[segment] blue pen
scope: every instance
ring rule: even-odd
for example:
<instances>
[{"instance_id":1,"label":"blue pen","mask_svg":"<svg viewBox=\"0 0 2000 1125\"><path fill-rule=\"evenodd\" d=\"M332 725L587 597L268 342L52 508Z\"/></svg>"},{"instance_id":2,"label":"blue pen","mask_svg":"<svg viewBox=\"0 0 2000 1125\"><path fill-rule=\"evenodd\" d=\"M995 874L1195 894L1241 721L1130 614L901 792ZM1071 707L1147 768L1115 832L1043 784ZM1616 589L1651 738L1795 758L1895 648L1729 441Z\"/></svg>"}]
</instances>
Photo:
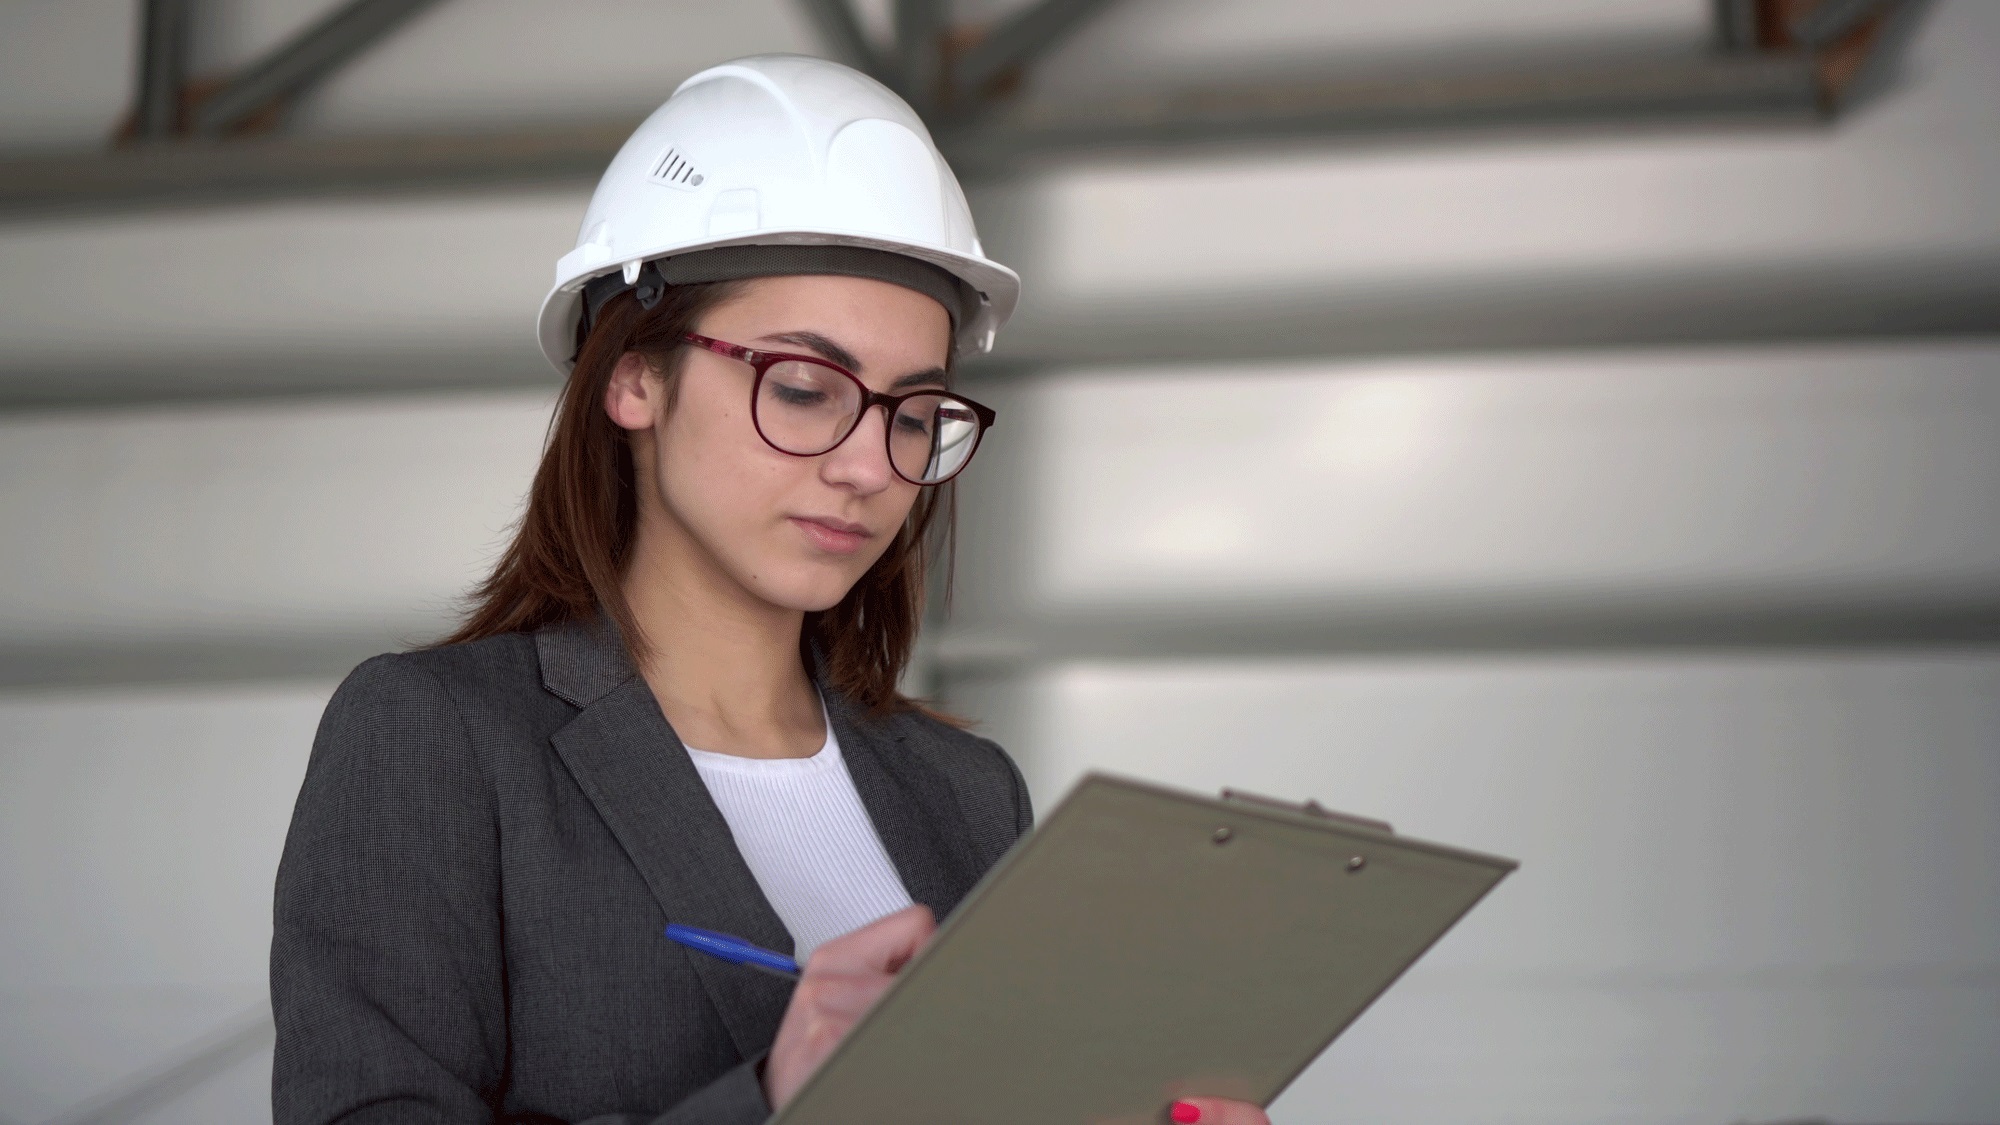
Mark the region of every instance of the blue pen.
<instances>
[{"instance_id":1,"label":"blue pen","mask_svg":"<svg viewBox=\"0 0 2000 1125\"><path fill-rule=\"evenodd\" d=\"M752 944L730 935L679 924L668 924L664 934L669 940L734 964L742 965L795 981L800 978L801 968L793 958Z\"/></svg>"}]
</instances>

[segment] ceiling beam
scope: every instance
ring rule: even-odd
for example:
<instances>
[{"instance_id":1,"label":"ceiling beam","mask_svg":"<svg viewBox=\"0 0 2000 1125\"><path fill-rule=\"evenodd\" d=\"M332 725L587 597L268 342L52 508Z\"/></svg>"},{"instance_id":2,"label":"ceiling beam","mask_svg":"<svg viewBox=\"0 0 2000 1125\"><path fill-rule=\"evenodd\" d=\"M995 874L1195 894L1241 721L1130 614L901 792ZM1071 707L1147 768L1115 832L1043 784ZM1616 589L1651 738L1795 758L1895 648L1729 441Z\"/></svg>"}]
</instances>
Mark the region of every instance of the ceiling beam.
<instances>
[{"instance_id":1,"label":"ceiling beam","mask_svg":"<svg viewBox=\"0 0 2000 1125\"><path fill-rule=\"evenodd\" d=\"M1988 650L2000 645L2000 605L1990 599L1958 601L1882 598L1863 602L1787 599L1762 594L1673 604L1595 604L1554 600L1503 605L1455 604L1438 608L1290 605L1280 617L1257 605L1213 606L1194 613L1179 604L1172 613L1084 611L1061 621L1032 619L1005 629L949 624L927 640L926 653L942 681L1005 674L1076 661L1165 661L1287 657L1337 657L1433 654L1757 649L1762 650L1965 648Z\"/></svg>"},{"instance_id":2,"label":"ceiling beam","mask_svg":"<svg viewBox=\"0 0 2000 1125\"><path fill-rule=\"evenodd\" d=\"M1822 117L1822 101L1811 60L1796 56L1720 55L1685 59L1525 71L1201 89L1134 97L1022 106L970 127L944 132L939 141L966 172L1006 171L1035 158L1123 149L1166 149L1198 144L1304 138L1371 137L1439 131L1733 120L1815 121Z\"/></svg>"},{"instance_id":3,"label":"ceiling beam","mask_svg":"<svg viewBox=\"0 0 2000 1125\"><path fill-rule=\"evenodd\" d=\"M195 135L219 137L262 111L298 98L437 0L350 0L233 78L195 109L191 125Z\"/></svg>"},{"instance_id":4,"label":"ceiling beam","mask_svg":"<svg viewBox=\"0 0 2000 1125\"><path fill-rule=\"evenodd\" d=\"M1701 267L1667 268L1658 260L1636 261L1623 271L1592 264L1568 271L1507 272L1422 285L1289 284L1276 291L1254 287L1095 299L1077 308L1027 308L1009 326L1001 352L964 361L966 378L1008 380L1036 371L1094 368L1129 370L1268 363L1369 361L1391 356L1730 345L1743 346L2000 339L2000 254L1988 243L1949 256L1927 251L1767 263L1735 258ZM0 353L0 416L156 405L490 392L527 387L544 394L560 380L525 335L441 324L429 339L374 343L364 331L344 343L293 347L273 366L268 346L171 349L142 364L118 348L94 354L88 341L63 360Z\"/></svg>"},{"instance_id":5,"label":"ceiling beam","mask_svg":"<svg viewBox=\"0 0 2000 1125\"><path fill-rule=\"evenodd\" d=\"M282 199L370 196L414 192L507 189L546 183L586 185L595 180L639 121L632 120L481 135L417 135L311 139L275 138L189 142L97 153L42 155L0 160L0 217L46 217L223 205Z\"/></svg>"},{"instance_id":6,"label":"ceiling beam","mask_svg":"<svg viewBox=\"0 0 2000 1125\"><path fill-rule=\"evenodd\" d=\"M1845 598L1837 602L1756 594L1628 605L1562 600L1420 607L1296 604L1279 616L1253 604L1161 613L1148 605L1127 613L1081 613L1058 622L1030 616L1007 628L952 623L927 628L919 655L943 685L1079 661L1162 661L1506 653L1596 653L1616 651L1791 651L1918 648L1992 650L2000 646L2000 602L1975 597ZM234 639L176 637L78 646L0 646L0 691L321 680L330 686L369 655L405 646L427 632L386 624L372 632L320 637L309 633ZM155 1072L99 1097L60 1119L61 1125L104 1125L131 1120L270 1042L268 1026L248 1012L238 1022Z\"/></svg>"}]
</instances>

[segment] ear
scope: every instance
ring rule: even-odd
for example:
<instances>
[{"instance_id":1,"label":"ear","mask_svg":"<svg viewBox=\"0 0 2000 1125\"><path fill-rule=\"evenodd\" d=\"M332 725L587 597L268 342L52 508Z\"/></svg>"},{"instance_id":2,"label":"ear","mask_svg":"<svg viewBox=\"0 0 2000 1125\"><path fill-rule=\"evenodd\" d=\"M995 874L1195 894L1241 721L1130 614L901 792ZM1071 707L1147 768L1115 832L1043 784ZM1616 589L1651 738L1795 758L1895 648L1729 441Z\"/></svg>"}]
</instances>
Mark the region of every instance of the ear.
<instances>
[{"instance_id":1,"label":"ear","mask_svg":"<svg viewBox=\"0 0 2000 1125\"><path fill-rule=\"evenodd\" d=\"M655 377L645 357L635 352L626 352L619 358L606 387L604 405L607 415L617 425L626 430L642 430L651 428L657 418L660 401L664 393L663 381Z\"/></svg>"}]
</instances>

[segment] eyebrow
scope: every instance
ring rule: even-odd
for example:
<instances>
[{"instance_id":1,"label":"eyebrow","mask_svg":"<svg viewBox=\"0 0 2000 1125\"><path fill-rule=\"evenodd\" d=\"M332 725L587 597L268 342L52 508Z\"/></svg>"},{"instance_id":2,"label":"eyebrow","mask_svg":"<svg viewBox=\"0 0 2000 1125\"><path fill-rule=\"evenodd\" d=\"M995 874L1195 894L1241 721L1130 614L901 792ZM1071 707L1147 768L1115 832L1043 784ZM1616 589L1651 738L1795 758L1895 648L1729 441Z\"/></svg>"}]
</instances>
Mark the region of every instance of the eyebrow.
<instances>
[{"instance_id":1,"label":"eyebrow","mask_svg":"<svg viewBox=\"0 0 2000 1125\"><path fill-rule=\"evenodd\" d=\"M809 330L766 334L757 340L792 344L808 349L858 375L864 367L853 353L823 334ZM890 390L894 391L912 387L929 385L948 386L948 372L940 366L924 370L898 377L891 385Z\"/></svg>"}]
</instances>

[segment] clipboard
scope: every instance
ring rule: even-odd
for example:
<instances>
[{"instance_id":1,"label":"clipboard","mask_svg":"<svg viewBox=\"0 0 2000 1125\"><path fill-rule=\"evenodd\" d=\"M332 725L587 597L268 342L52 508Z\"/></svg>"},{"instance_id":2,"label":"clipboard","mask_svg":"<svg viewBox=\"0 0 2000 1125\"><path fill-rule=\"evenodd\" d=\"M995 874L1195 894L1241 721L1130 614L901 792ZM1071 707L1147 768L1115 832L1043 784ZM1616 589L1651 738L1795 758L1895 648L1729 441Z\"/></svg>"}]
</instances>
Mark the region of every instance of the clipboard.
<instances>
[{"instance_id":1,"label":"clipboard","mask_svg":"<svg viewBox=\"0 0 2000 1125\"><path fill-rule=\"evenodd\" d=\"M1383 823L1231 792L1217 799L1102 774L1090 774L985 877L890 989L775 1118L772 1125L1155 1125L1182 1094L1229 1097L1267 1105L1418 958L1517 865L1510 860L1397 836Z\"/></svg>"}]
</instances>

